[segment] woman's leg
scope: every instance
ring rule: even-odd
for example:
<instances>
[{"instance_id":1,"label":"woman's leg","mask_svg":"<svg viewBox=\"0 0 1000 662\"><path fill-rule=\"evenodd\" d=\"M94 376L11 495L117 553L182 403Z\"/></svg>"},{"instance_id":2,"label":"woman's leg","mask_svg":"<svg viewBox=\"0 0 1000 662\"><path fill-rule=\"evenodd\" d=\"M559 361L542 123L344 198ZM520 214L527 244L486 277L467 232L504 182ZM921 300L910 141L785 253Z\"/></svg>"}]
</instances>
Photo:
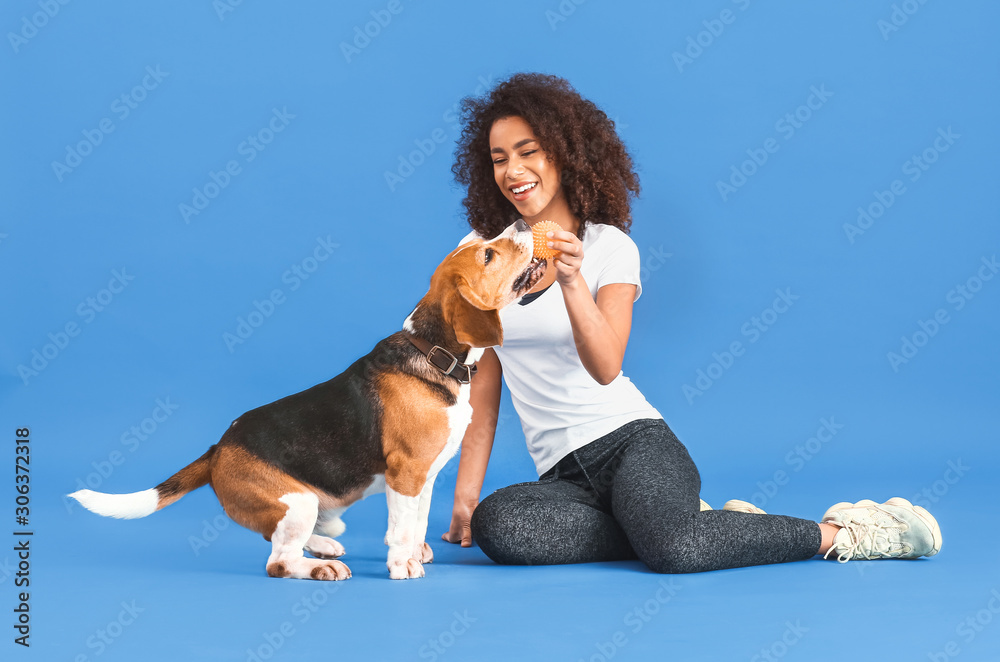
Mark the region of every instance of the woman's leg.
<instances>
[{"instance_id":1,"label":"woman's leg","mask_svg":"<svg viewBox=\"0 0 1000 662\"><path fill-rule=\"evenodd\" d=\"M471 522L473 538L488 557L498 564L525 565L559 564L636 559L636 555L616 519L603 509L593 492L569 480L550 479L515 485L498 490L482 501L474 511Z\"/></svg>"},{"instance_id":2,"label":"woman's leg","mask_svg":"<svg viewBox=\"0 0 1000 662\"><path fill-rule=\"evenodd\" d=\"M699 510L700 476L686 449L665 424L638 430L623 453L612 484L612 510L638 556L654 571L666 573L686 573L803 560L813 557L821 547L822 533L817 522L787 516Z\"/></svg>"}]
</instances>

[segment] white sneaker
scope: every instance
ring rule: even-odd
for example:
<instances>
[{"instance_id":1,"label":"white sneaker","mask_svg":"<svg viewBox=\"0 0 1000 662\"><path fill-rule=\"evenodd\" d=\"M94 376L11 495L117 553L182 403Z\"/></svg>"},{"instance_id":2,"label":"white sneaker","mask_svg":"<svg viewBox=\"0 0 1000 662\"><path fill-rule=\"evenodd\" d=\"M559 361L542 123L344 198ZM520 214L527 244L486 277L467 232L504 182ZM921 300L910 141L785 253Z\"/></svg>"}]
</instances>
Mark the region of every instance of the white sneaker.
<instances>
[{"instance_id":1,"label":"white sneaker","mask_svg":"<svg viewBox=\"0 0 1000 662\"><path fill-rule=\"evenodd\" d=\"M756 514L767 514L763 510L755 506L749 502L735 499L731 499L725 503L723 510Z\"/></svg>"},{"instance_id":2,"label":"white sneaker","mask_svg":"<svg viewBox=\"0 0 1000 662\"><path fill-rule=\"evenodd\" d=\"M766 514L766 513L749 502L733 499L728 501L727 501L722 510L750 513L755 514ZM700 511L714 510L703 500L700 500Z\"/></svg>"},{"instance_id":3,"label":"white sneaker","mask_svg":"<svg viewBox=\"0 0 1000 662\"><path fill-rule=\"evenodd\" d=\"M841 527L825 557L836 551L838 555L837 560L842 563L857 559L913 559L937 554L941 548L942 540L940 528L934 517L924 508L912 505L908 500L895 496L881 505L869 500L863 500L854 504L843 502L834 505L824 514L822 522Z\"/></svg>"}]
</instances>

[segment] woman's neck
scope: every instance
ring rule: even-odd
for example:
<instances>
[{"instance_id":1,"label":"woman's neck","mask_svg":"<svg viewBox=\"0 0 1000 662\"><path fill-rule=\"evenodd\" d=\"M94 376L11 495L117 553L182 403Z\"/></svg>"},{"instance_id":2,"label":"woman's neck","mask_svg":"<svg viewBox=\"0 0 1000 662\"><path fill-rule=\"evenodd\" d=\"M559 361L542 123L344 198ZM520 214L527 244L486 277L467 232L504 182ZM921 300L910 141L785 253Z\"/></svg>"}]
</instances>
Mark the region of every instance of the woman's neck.
<instances>
[{"instance_id":1,"label":"woman's neck","mask_svg":"<svg viewBox=\"0 0 1000 662\"><path fill-rule=\"evenodd\" d=\"M558 195L550 201L548 205L539 213L533 216L524 216L524 221L533 226L538 222L545 220L551 221L556 223L565 230L576 235L580 226L580 221L572 212L562 191L560 190Z\"/></svg>"}]
</instances>

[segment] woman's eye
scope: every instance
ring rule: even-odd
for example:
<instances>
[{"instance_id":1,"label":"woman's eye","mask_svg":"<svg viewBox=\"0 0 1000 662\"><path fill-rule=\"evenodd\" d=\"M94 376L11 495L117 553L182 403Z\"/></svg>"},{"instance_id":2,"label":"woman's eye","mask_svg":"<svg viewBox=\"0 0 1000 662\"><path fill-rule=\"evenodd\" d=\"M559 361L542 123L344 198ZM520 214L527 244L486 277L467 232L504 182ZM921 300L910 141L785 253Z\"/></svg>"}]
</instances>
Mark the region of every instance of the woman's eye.
<instances>
[{"instance_id":1,"label":"woman's eye","mask_svg":"<svg viewBox=\"0 0 1000 662\"><path fill-rule=\"evenodd\" d=\"M494 256L494 250L488 247L485 252L485 258L484 265L488 265Z\"/></svg>"},{"instance_id":2,"label":"woman's eye","mask_svg":"<svg viewBox=\"0 0 1000 662\"><path fill-rule=\"evenodd\" d=\"M506 159L499 158L501 159L494 159L493 162L496 165L503 163Z\"/></svg>"},{"instance_id":3,"label":"woman's eye","mask_svg":"<svg viewBox=\"0 0 1000 662\"><path fill-rule=\"evenodd\" d=\"M530 154L534 154L537 150L530 150L523 153L522 152L522 157L526 157L532 155Z\"/></svg>"}]
</instances>

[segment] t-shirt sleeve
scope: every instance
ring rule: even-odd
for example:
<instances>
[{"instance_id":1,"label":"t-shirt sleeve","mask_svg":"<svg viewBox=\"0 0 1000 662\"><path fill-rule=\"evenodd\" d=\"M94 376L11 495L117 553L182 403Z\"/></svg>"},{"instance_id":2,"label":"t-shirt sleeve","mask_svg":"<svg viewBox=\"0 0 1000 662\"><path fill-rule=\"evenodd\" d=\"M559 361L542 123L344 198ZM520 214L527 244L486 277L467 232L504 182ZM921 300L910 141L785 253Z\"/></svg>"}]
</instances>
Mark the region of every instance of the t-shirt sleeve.
<instances>
[{"instance_id":1,"label":"t-shirt sleeve","mask_svg":"<svg viewBox=\"0 0 1000 662\"><path fill-rule=\"evenodd\" d=\"M620 232L610 234L614 239L608 243L608 250L603 259L603 266L600 271L597 281L597 288L614 283L623 283L636 285L634 301L638 299L641 294L640 263L640 253L635 243L627 234Z\"/></svg>"}]
</instances>

